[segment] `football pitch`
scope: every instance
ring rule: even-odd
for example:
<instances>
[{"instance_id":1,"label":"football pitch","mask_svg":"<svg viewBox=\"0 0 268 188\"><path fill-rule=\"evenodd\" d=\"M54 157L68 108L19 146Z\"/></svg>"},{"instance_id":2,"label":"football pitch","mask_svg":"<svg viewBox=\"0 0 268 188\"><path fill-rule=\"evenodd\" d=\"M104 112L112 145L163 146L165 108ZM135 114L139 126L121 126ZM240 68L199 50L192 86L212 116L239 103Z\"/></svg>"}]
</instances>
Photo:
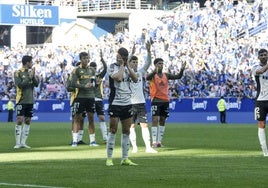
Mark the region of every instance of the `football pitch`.
<instances>
[{"instance_id":1,"label":"football pitch","mask_svg":"<svg viewBox=\"0 0 268 188\"><path fill-rule=\"evenodd\" d=\"M197 187L204 188L215 188L220 187L224 188L237 187L249 188L254 187L267 187L268 165L268 158L263 157L258 141L256 124L174 124L167 124L166 130L163 142L165 147L161 148L157 148L158 154L151 154L145 153L145 149L141 134L140 127L136 127L138 149L138 153L132 154L130 147L129 158L140 165L136 166L120 166L121 156L121 149L120 145L121 129L119 131L116 138L116 147L114 151L114 166L109 167L105 166L106 156L105 144L101 144L101 135L98 124L96 124L96 137L99 147L90 147L87 145L80 145L74 148L69 145L71 141L71 127L70 123L39 123L33 122L28 140L28 144L33 148L13 150L15 142L14 135L14 123L7 123L1 122L0 127L0 187L9 187L64 188L140 188L185 187L193 188ZM87 127L85 128L84 141L88 143Z\"/></svg>"}]
</instances>

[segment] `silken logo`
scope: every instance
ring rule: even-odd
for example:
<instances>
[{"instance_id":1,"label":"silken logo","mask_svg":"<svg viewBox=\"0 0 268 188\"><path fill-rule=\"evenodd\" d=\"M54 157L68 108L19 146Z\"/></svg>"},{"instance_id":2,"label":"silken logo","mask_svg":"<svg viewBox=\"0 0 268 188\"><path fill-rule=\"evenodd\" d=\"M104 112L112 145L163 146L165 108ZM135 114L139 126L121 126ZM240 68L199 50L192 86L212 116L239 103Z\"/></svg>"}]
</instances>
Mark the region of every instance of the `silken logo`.
<instances>
[{"instance_id":1,"label":"silken logo","mask_svg":"<svg viewBox=\"0 0 268 188\"><path fill-rule=\"evenodd\" d=\"M206 110L207 106L207 102L208 104L207 100L201 101L203 102L195 102L195 99L193 99L192 104L192 109L194 110L198 109L202 109Z\"/></svg>"},{"instance_id":2,"label":"silken logo","mask_svg":"<svg viewBox=\"0 0 268 188\"><path fill-rule=\"evenodd\" d=\"M12 8L12 16L14 17L31 18L52 18L52 11L50 9L36 8L38 6L24 5L13 5Z\"/></svg>"}]
</instances>

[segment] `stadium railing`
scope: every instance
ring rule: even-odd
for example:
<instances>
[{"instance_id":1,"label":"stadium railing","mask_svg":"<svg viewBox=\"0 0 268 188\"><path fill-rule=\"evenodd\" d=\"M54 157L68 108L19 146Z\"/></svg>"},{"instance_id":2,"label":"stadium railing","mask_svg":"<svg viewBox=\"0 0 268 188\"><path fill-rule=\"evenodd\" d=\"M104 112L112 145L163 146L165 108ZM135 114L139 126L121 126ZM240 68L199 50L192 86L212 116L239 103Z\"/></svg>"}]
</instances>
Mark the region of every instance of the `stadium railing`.
<instances>
[{"instance_id":1,"label":"stadium railing","mask_svg":"<svg viewBox=\"0 0 268 188\"><path fill-rule=\"evenodd\" d=\"M145 0L138 0L140 1L134 0L56 0L52 1L46 0L26 0L25 2L26 4L37 5L44 5L65 6L75 6L78 8L78 12L98 11L107 10L121 10L130 9L134 10L138 9L149 10L147 9L158 10L172 9L180 4L177 3L175 4L164 4L160 3L163 1L153 1L154 3L149 3L152 1Z\"/></svg>"}]
</instances>

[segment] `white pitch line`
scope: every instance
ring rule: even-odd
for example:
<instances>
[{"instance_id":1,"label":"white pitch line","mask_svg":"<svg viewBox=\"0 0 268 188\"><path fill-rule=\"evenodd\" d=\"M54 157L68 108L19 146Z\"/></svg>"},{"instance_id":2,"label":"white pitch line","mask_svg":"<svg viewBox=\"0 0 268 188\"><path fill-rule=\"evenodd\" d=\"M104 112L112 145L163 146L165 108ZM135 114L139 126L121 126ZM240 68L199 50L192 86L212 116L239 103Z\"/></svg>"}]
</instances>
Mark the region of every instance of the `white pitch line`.
<instances>
[{"instance_id":1,"label":"white pitch line","mask_svg":"<svg viewBox=\"0 0 268 188\"><path fill-rule=\"evenodd\" d=\"M48 186L37 185L29 184L18 184L8 183L0 182L0 185L3 185L12 187L16 186L21 187L27 187L42 188L65 188L67 187L62 187Z\"/></svg>"}]
</instances>

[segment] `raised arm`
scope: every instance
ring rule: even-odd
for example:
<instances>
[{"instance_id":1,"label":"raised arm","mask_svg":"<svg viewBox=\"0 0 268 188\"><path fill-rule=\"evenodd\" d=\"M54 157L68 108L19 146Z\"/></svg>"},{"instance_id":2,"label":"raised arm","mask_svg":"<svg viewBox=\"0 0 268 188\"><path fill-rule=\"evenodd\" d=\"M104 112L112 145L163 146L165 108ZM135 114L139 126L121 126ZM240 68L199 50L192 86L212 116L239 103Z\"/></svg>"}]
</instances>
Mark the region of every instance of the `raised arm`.
<instances>
[{"instance_id":1,"label":"raised arm","mask_svg":"<svg viewBox=\"0 0 268 188\"><path fill-rule=\"evenodd\" d=\"M119 68L117 72L113 72L111 76L115 81L120 82L123 80L124 73L125 69L125 61L127 61L127 56L125 60L123 58L118 52L116 58L117 62L116 65L112 64L110 67L111 70L114 69L115 66L120 66L119 67Z\"/></svg>"},{"instance_id":2,"label":"raised arm","mask_svg":"<svg viewBox=\"0 0 268 188\"><path fill-rule=\"evenodd\" d=\"M143 70L147 71L150 66L152 62L151 53L151 45L150 41L148 41L146 42L147 56L147 60L143 67Z\"/></svg>"},{"instance_id":3,"label":"raised arm","mask_svg":"<svg viewBox=\"0 0 268 188\"><path fill-rule=\"evenodd\" d=\"M168 78L169 79L173 80L176 79L180 79L182 77L186 64L186 62L183 62L181 66L180 71L178 74L172 74L166 73L166 74Z\"/></svg>"},{"instance_id":4,"label":"raised arm","mask_svg":"<svg viewBox=\"0 0 268 188\"><path fill-rule=\"evenodd\" d=\"M29 76L30 77L25 77L23 80L20 76L20 71L15 71L14 76L15 85L21 89L22 89L30 87L37 87L39 82L34 73L30 73Z\"/></svg>"},{"instance_id":5,"label":"raised arm","mask_svg":"<svg viewBox=\"0 0 268 188\"><path fill-rule=\"evenodd\" d=\"M152 80L155 74L156 74L156 70L154 70L154 71L150 73L146 76L146 80Z\"/></svg>"},{"instance_id":6,"label":"raised arm","mask_svg":"<svg viewBox=\"0 0 268 188\"><path fill-rule=\"evenodd\" d=\"M107 71L107 65L104 59L103 60L103 55L101 50L100 52L100 56L103 67L103 69L101 73L100 73L98 77L102 79L105 75Z\"/></svg>"},{"instance_id":7,"label":"raised arm","mask_svg":"<svg viewBox=\"0 0 268 188\"><path fill-rule=\"evenodd\" d=\"M32 78L33 86L36 87L37 87L39 83L39 79L37 77L35 73L35 67L33 67L31 71L30 77Z\"/></svg>"},{"instance_id":8,"label":"raised arm","mask_svg":"<svg viewBox=\"0 0 268 188\"><path fill-rule=\"evenodd\" d=\"M133 82L137 82L138 80L138 76L135 72L131 67L129 64L131 60L131 59L134 54L136 50L135 44L134 43L132 50L132 51L129 56L127 61L126 66L129 72L129 75Z\"/></svg>"}]
</instances>

